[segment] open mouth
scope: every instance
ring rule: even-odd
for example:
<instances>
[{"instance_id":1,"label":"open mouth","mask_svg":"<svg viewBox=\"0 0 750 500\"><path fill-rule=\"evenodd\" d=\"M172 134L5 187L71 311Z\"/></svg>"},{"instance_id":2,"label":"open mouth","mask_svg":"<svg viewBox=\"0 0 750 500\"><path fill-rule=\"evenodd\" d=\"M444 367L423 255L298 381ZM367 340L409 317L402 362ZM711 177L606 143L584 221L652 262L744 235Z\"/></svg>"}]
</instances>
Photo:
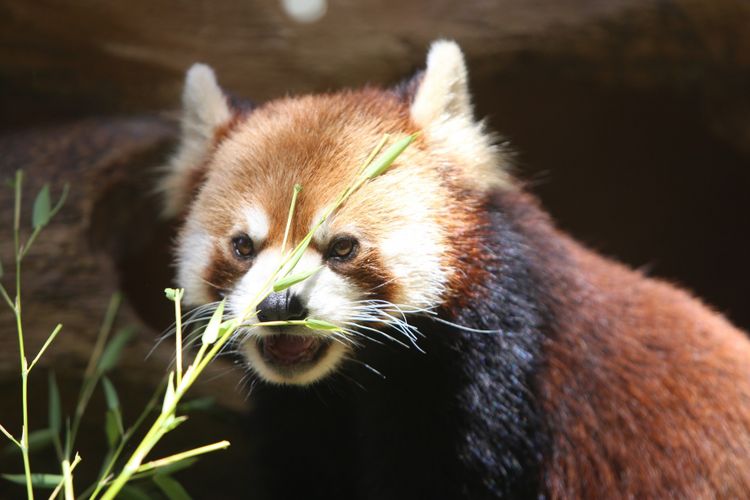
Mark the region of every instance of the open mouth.
<instances>
[{"instance_id":1,"label":"open mouth","mask_svg":"<svg viewBox=\"0 0 750 500\"><path fill-rule=\"evenodd\" d=\"M268 363L280 367L291 368L315 363L322 358L331 341L310 335L275 334L263 337L257 340L259 349L263 358Z\"/></svg>"}]
</instances>

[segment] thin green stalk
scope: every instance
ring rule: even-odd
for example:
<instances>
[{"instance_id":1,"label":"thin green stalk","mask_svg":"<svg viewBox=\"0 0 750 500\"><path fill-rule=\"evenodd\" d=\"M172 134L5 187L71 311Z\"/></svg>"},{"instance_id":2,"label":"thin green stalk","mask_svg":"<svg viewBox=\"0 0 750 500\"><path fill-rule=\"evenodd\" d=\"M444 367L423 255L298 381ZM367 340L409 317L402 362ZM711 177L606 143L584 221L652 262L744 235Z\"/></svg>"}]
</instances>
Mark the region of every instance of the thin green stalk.
<instances>
[{"instance_id":1,"label":"thin green stalk","mask_svg":"<svg viewBox=\"0 0 750 500\"><path fill-rule=\"evenodd\" d=\"M141 465L138 469L136 473L140 474L152 470L177 462L203 454L229 447L230 445L229 441L224 440L219 442L203 446L187 451L179 453Z\"/></svg>"},{"instance_id":2,"label":"thin green stalk","mask_svg":"<svg viewBox=\"0 0 750 500\"><path fill-rule=\"evenodd\" d=\"M180 384L182 377L182 320L181 305L182 291L180 291L176 294L174 302L176 323L176 376L177 384Z\"/></svg>"},{"instance_id":3,"label":"thin green stalk","mask_svg":"<svg viewBox=\"0 0 750 500\"><path fill-rule=\"evenodd\" d=\"M80 461L80 455L76 454L76 455L72 463L68 460L64 459L62 463L62 469L64 480L63 479L64 485L65 500L75 500L75 497L73 485L73 478L72 473L75 467Z\"/></svg>"},{"instance_id":4,"label":"thin green stalk","mask_svg":"<svg viewBox=\"0 0 750 500\"><path fill-rule=\"evenodd\" d=\"M302 189L302 186L298 184L295 184L294 187L287 220L283 239L281 249L281 254L284 254L291 226L293 216L296 206L296 202L299 194Z\"/></svg>"},{"instance_id":5,"label":"thin green stalk","mask_svg":"<svg viewBox=\"0 0 750 500\"><path fill-rule=\"evenodd\" d=\"M70 457L81 421L83 415L95 388L98 379L97 372L97 368L108 337L114 323L115 318L121 302L121 295L118 293L114 293L111 298L101 326L90 358L84 373L84 378L77 402L70 434L67 441L66 456Z\"/></svg>"},{"instance_id":6,"label":"thin green stalk","mask_svg":"<svg viewBox=\"0 0 750 500\"><path fill-rule=\"evenodd\" d=\"M15 306L8 293L4 286L0 283L0 294L12 310L15 312Z\"/></svg>"},{"instance_id":7,"label":"thin green stalk","mask_svg":"<svg viewBox=\"0 0 750 500\"><path fill-rule=\"evenodd\" d=\"M261 288L244 313L237 317L221 323L218 327L220 334L217 339L214 334L207 336L204 332L204 339L198 355L175 386L171 385L174 372L170 373L170 380L164 400L161 412L120 472L114 479L102 496L102 500L112 500L132 477L143 469L142 462L162 437L184 418L175 416L177 404L207 366L218 354L234 333L253 313L258 304L270 291L269 287L281 277L288 275L294 268L312 239L313 235L327 219L352 193L366 182L384 172L415 137L415 134L399 141L384 153L377 163L373 163L373 159L386 141L381 141L374 153L370 155L356 177L297 246L286 256ZM324 329L337 329L336 325L317 320L308 319L304 321L284 323L282 324L300 324L313 328L317 325ZM218 328L210 323L216 320L212 319L207 328ZM290 213L294 208L295 198L290 207ZM217 308L217 318L222 313ZM184 453L195 453L195 449ZM288 219L287 234L290 223ZM209 342L213 342L208 349ZM175 297L179 300L179 294Z\"/></svg>"},{"instance_id":8,"label":"thin green stalk","mask_svg":"<svg viewBox=\"0 0 750 500\"><path fill-rule=\"evenodd\" d=\"M28 446L28 438L29 432L28 427L28 364L25 353L25 348L22 324L21 297L21 264L20 241L20 220L23 174L20 170L16 172L15 187L14 220L13 224L14 240L15 272L16 293L14 310L18 337L22 387L22 423L21 448L26 479L27 499L32 500L34 496L31 478L31 470Z\"/></svg>"},{"instance_id":9,"label":"thin green stalk","mask_svg":"<svg viewBox=\"0 0 750 500\"><path fill-rule=\"evenodd\" d=\"M103 487L107 485L111 471L127 443L137 431L151 412L155 408L165 384L163 380L160 385L149 400L144 409L135 422L125 433L121 439L120 442L101 473L99 480L88 488L81 496L90 500L94 500L101 491ZM93 491L89 496L89 491L93 489Z\"/></svg>"},{"instance_id":10,"label":"thin green stalk","mask_svg":"<svg viewBox=\"0 0 750 500\"><path fill-rule=\"evenodd\" d=\"M37 237L38 235L45 226L40 226L33 229L32 233L29 237L24 243L22 248L20 250L20 259L23 260L23 259Z\"/></svg>"},{"instance_id":11,"label":"thin green stalk","mask_svg":"<svg viewBox=\"0 0 750 500\"><path fill-rule=\"evenodd\" d=\"M49 496L49 500L55 499L58 495L63 487L66 487L65 496L65 500L74 500L72 485L72 473L81 460L80 454L76 454L73 462L69 464L67 460L63 460L62 464L63 470L63 478Z\"/></svg>"},{"instance_id":12,"label":"thin green stalk","mask_svg":"<svg viewBox=\"0 0 750 500\"><path fill-rule=\"evenodd\" d=\"M1 432L13 443L20 448L21 448L21 444L5 427L0 424L0 432Z\"/></svg>"},{"instance_id":13,"label":"thin green stalk","mask_svg":"<svg viewBox=\"0 0 750 500\"><path fill-rule=\"evenodd\" d=\"M173 417L172 412L174 411L178 398L176 394L172 402L164 409L133 453L121 472L114 480L102 496L102 500L113 500L116 496L136 471L146 456L152 449L163 435L167 432L165 422L168 418Z\"/></svg>"},{"instance_id":14,"label":"thin green stalk","mask_svg":"<svg viewBox=\"0 0 750 500\"><path fill-rule=\"evenodd\" d=\"M61 330L63 325L62 324L58 324L42 346L37 354L30 364L28 370L30 372L49 346L54 340L58 334Z\"/></svg>"},{"instance_id":15,"label":"thin green stalk","mask_svg":"<svg viewBox=\"0 0 750 500\"><path fill-rule=\"evenodd\" d=\"M23 260L29 250L42 229L44 228L51 218L55 216L61 209L67 198L69 190L69 185L65 183L63 190L57 203L50 211L46 220L48 221L37 227L35 227L29 239L25 242L21 251L20 258Z\"/></svg>"}]
</instances>

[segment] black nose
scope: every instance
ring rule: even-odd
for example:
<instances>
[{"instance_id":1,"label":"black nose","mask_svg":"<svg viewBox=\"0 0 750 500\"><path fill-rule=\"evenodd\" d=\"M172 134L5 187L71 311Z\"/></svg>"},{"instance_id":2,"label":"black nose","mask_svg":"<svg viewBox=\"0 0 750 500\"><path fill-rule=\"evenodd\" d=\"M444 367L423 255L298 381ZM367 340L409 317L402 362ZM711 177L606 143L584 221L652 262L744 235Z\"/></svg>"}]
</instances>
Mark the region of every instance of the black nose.
<instances>
[{"instance_id":1,"label":"black nose","mask_svg":"<svg viewBox=\"0 0 750 500\"><path fill-rule=\"evenodd\" d=\"M275 321L302 320L307 317L307 310L298 296L287 291L280 292L272 292L262 301L257 306L257 317L260 322Z\"/></svg>"}]
</instances>

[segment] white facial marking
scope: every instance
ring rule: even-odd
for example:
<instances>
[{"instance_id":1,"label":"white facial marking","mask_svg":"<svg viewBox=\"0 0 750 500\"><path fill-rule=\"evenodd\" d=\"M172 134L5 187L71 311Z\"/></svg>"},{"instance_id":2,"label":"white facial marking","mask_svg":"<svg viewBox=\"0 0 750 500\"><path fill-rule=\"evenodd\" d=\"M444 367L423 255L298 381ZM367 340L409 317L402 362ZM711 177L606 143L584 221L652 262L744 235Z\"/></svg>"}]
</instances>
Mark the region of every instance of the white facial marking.
<instances>
[{"instance_id":1,"label":"white facial marking","mask_svg":"<svg viewBox=\"0 0 750 500\"><path fill-rule=\"evenodd\" d=\"M400 286L401 295L398 300L402 305L419 308L430 307L439 302L439 298L443 292L446 276L440 262L442 248L437 234L429 234L424 224L415 223L406 226L389 234L387 238L381 243L380 249L385 265Z\"/></svg>"},{"instance_id":2,"label":"white facial marking","mask_svg":"<svg viewBox=\"0 0 750 500\"><path fill-rule=\"evenodd\" d=\"M177 215L187 203L190 192L189 182L195 170L199 169L210 151L215 129L231 119L231 112L226 99L216 80L213 70L204 64L194 64L187 73L183 95L183 110L181 124L181 136L179 148L166 167L162 169L165 173L160 183L160 190L165 193L165 206L162 214L168 218Z\"/></svg>"},{"instance_id":3,"label":"white facial marking","mask_svg":"<svg viewBox=\"0 0 750 500\"><path fill-rule=\"evenodd\" d=\"M440 40L433 43L428 53L426 70L410 110L411 115L415 123L422 127L434 152L459 159L458 164L462 166L467 173L466 180L473 183L477 189L484 191L508 184L507 174L499 168L504 163L498 148L493 145L492 137L486 133L484 123L474 119L470 93L468 87L468 73L462 52L454 41Z\"/></svg>"},{"instance_id":4,"label":"white facial marking","mask_svg":"<svg viewBox=\"0 0 750 500\"><path fill-rule=\"evenodd\" d=\"M249 366L265 380L276 384L285 385L309 385L319 380L335 370L343 359L348 350L348 347L339 342L335 341L331 343L323 357L311 368L305 371L289 376L281 374L269 367L263 359L254 341L248 340L243 346L243 352L248 362Z\"/></svg>"},{"instance_id":5,"label":"white facial marking","mask_svg":"<svg viewBox=\"0 0 750 500\"><path fill-rule=\"evenodd\" d=\"M325 266L312 277L290 288L290 292L299 296L308 311L308 317L324 320L344 327L354 301L360 299L360 293L355 285ZM262 378L273 383L305 385L315 382L335 369L348 351L348 347L338 340L333 340L322 358L309 369L289 375L281 374L268 365L262 357L254 340L250 338L243 344L242 349L250 365ZM228 299L228 307L232 314L237 316L246 314L248 306L257 301L258 296L263 292L262 288L282 260L278 248L264 250L258 254L252 267L240 280ZM293 272L301 272L319 267L322 263L322 256L316 251L308 249L303 255ZM274 334L272 329L265 327L257 327L252 330L251 337L261 337ZM289 333L303 335L316 335L313 331L304 327L289 329ZM327 336L331 333L321 333L317 334ZM254 317L249 323L255 322Z\"/></svg>"},{"instance_id":6,"label":"white facial marking","mask_svg":"<svg viewBox=\"0 0 750 500\"><path fill-rule=\"evenodd\" d=\"M320 246L322 246L327 242L330 237L330 220L326 220L315 232L313 236L313 241ZM309 228L311 232L325 214L328 208L324 208L320 209L315 213Z\"/></svg>"},{"instance_id":7,"label":"white facial marking","mask_svg":"<svg viewBox=\"0 0 750 500\"><path fill-rule=\"evenodd\" d=\"M177 254L177 281L180 287L185 289L185 303L195 305L208 303L214 299L208 294L209 287L204 281L202 276L206 265L210 262L213 245L213 237L192 219L189 219L179 242L179 250Z\"/></svg>"},{"instance_id":8,"label":"white facial marking","mask_svg":"<svg viewBox=\"0 0 750 500\"><path fill-rule=\"evenodd\" d=\"M246 222L246 227L242 228L258 247L264 242L268 236L270 227L268 218L265 212L261 209L255 206L250 206L244 209L244 213Z\"/></svg>"}]
</instances>

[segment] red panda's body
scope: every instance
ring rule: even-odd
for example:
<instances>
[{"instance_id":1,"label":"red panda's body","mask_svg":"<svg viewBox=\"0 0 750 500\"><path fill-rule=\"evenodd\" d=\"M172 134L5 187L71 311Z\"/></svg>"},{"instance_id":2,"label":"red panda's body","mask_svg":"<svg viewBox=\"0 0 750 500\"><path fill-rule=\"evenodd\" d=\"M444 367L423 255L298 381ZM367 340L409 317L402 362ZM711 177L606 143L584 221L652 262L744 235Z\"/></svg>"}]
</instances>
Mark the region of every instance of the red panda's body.
<instances>
[{"instance_id":1,"label":"red panda's body","mask_svg":"<svg viewBox=\"0 0 750 500\"><path fill-rule=\"evenodd\" d=\"M746 335L685 292L663 282L649 278L567 242L572 257L574 278L581 284L576 293L563 294L558 316L559 327L545 342L543 353L545 367L538 375L544 411L554 432L551 455L546 459L547 485L552 496L563 498L612 496L614 492L625 497L744 498L750 493L750 346Z\"/></svg>"},{"instance_id":2,"label":"red panda's body","mask_svg":"<svg viewBox=\"0 0 750 500\"><path fill-rule=\"evenodd\" d=\"M258 445L248 463L237 467L249 474L249 489L262 498L726 498L750 496L750 342L745 334L683 291L601 257L559 232L533 199L505 171L505 157L471 115L463 61L456 45L439 41L431 51L425 75L392 91L367 90L276 101L247 113L231 110L207 68L191 69L186 87L183 141L164 182L168 213L186 218L177 249L178 275L188 300L198 305L226 297L229 310L238 314L278 260L292 184L304 184L290 238L297 242L341 189L384 132L400 135L423 132L387 173L362 187L316 235L300 265L321 268L314 278L264 302L257 313L283 319L317 317L349 329L352 338L334 339L289 327L251 327L236 343L261 380L252 394L254 410L248 427ZM420 330L416 341L403 335L406 327Z\"/></svg>"}]
</instances>

